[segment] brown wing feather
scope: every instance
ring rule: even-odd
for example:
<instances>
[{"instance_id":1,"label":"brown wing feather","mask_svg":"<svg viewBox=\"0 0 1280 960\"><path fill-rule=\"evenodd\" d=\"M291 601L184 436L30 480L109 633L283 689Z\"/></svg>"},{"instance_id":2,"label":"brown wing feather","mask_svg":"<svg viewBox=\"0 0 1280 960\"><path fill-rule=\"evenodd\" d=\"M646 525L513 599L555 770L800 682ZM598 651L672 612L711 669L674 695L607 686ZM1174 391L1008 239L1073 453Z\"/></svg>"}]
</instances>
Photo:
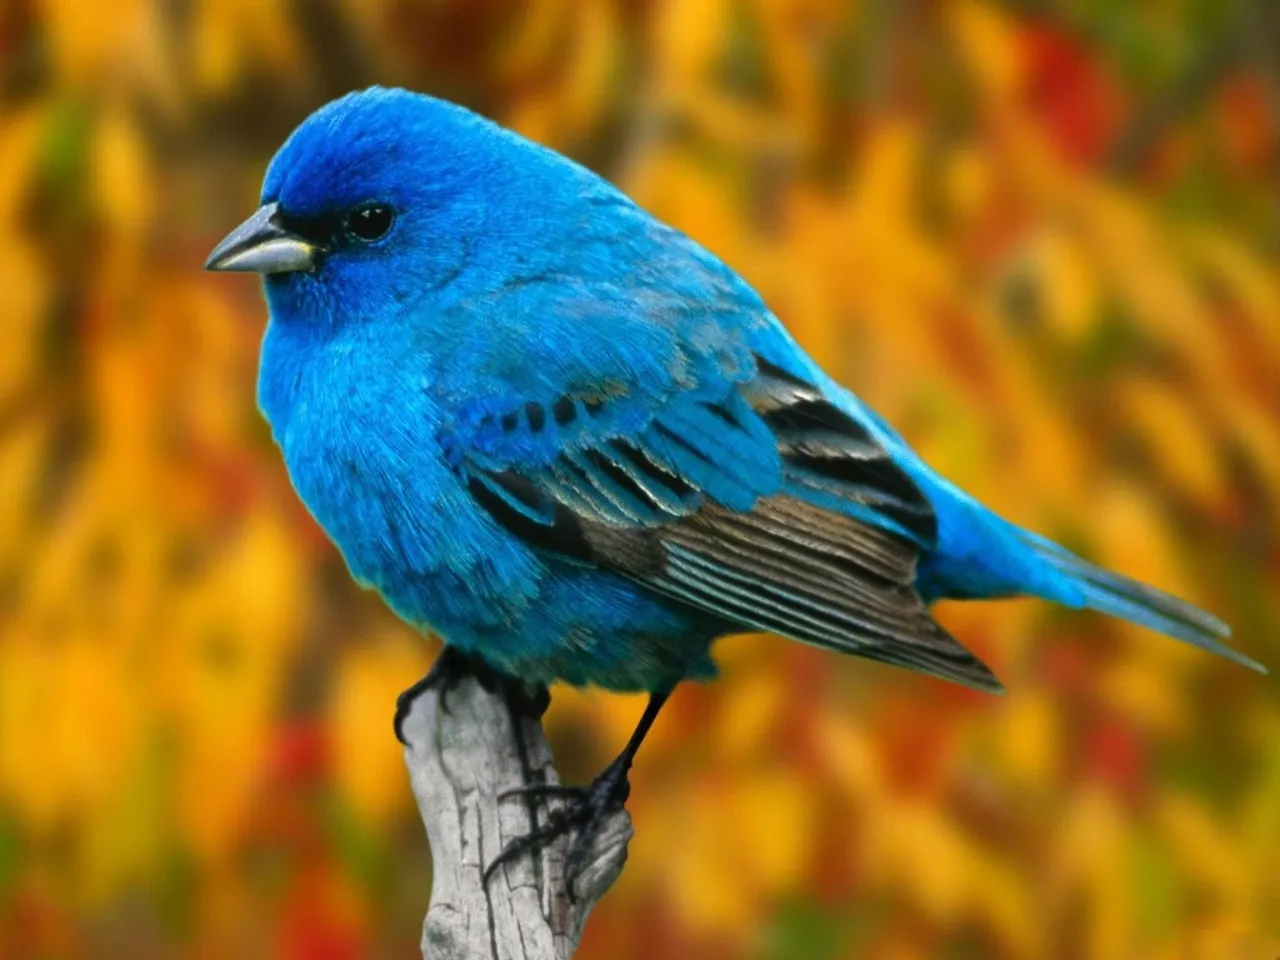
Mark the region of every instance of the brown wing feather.
<instances>
[{"instance_id":1,"label":"brown wing feather","mask_svg":"<svg viewBox=\"0 0 1280 960\"><path fill-rule=\"evenodd\" d=\"M909 542L858 522L784 496L762 500L750 514L737 514L711 506L686 521L663 529L659 535L667 550L663 571L645 581L658 589L748 626L774 631L801 641L922 672L996 693L1004 688L988 668L936 623L913 586L917 552Z\"/></svg>"},{"instance_id":2,"label":"brown wing feather","mask_svg":"<svg viewBox=\"0 0 1280 960\"><path fill-rule=\"evenodd\" d=\"M761 360L754 380L741 387L741 398L774 436L789 485L780 494L759 499L749 512L733 512L713 502L640 440L611 439L564 457L540 473L473 471L469 489L498 522L536 548L609 569L724 620L727 628L767 629L801 641L892 664L990 691L1002 689L991 671L934 622L914 586L920 552L934 545L937 524L930 503L867 428L831 403L813 385ZM816 490L853 508L848 513L819 506L803 497ZM722 419L725 430L751 430L726 406Z\"/></svg>"}]
</instances>

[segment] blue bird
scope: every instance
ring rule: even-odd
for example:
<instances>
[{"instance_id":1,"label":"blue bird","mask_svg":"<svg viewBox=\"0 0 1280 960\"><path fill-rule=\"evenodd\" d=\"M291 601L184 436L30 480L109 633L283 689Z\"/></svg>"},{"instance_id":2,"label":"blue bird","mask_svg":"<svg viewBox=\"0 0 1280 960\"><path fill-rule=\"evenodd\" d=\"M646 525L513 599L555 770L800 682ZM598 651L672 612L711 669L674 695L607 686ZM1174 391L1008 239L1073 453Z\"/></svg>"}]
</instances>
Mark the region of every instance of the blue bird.
<instances>
[{"instance_id":1,"label":"blue bird","mask_svg":"<svg viewBox=\"0 0 1280 960\"><path fill-rule=\"evenodd\" d=\"M812 362L753 290L709 251L647 214L596 174L457 105L405 91L376 88L343 97L312 114L290 137L268 166L259 210L212 251L207 269L261 273L270 315L262 345L258 398L299 495L340 550L356 581L375 590L410 625L439 634L447 645L437 667L405 696L474 664L538 688L557 680L651 694L631 742L590 788L562 788L568 812L506 851L500 860L576 827L571 866L577 868L603 815L626 800L631 760L670 691L683 679L714 677L710 646L721 635L760 630L998 693L997 677L931 618L934 600L1029 596L1121 617L1261 671L1263 667L1220 642L1231 632L1222 621L1166 593L1103 569L1002 519L932 471L888 424Z\"/></svg>"}]
</instances>

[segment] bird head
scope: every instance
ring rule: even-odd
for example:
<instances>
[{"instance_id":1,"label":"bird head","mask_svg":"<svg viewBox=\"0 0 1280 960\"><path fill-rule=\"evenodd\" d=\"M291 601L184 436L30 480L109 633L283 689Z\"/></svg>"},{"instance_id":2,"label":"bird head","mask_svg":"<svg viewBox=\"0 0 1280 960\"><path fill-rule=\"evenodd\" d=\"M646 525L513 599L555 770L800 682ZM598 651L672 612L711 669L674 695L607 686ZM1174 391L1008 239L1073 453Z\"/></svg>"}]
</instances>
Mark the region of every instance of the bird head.
<instances>
[{"instance_id":1,"label":"bird head","mask_svg":"<svg viewBox=\"0 0 1280 960\"><path fill-rule=\"evenodd\" d=\"M298 318L312 324L326 318L333 324L395 314L485 263L498 250L518 254L512 244L488 243L521 207L548 202L536 186L543 150L460 106L403 90L374 88L345 96L316 111L294 131L270 163L262 188L260 208L214 248L205 265L208 270L254 272L263 276L273 319Z\"/></svg>"}]
</instances>

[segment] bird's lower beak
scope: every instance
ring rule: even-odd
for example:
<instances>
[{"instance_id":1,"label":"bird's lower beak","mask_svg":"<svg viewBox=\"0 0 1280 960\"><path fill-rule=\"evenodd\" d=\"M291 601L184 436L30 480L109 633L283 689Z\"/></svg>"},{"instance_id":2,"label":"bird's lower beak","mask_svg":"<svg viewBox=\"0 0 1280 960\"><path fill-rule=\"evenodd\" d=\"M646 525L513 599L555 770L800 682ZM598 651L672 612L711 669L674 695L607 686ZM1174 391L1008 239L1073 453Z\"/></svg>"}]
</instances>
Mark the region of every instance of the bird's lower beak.
<instances>
[{"instance_id":1,"label":"bird's lower beak","mask_svg":"<svg viewBox=\"0 0 1280 960\"><path fill-rule=\"evenodd\" d=\"M277 203L265 205L225 237L211 252L204 265L205 270L270 274L313 270L321 249L283 227Z\"/></svg>"}]
</instances>

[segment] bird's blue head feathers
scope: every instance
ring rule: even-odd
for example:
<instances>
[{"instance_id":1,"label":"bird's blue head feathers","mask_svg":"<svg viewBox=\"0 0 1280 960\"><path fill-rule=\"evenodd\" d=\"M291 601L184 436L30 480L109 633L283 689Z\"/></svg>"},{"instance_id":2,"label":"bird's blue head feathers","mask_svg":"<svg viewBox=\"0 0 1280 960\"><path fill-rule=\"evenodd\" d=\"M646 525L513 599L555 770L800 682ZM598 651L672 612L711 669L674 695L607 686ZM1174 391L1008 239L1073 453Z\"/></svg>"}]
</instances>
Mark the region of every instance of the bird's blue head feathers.
<instances>
[{"instance_id":1,"label":"bird's blue head feathers","mask_svg":"<svg viewBox=\"0 0 1280 960\"><path fill-rule=\"evenodd\" d=\"M461 275L482 277L491 258L518 256L538 209L553 210L556 191L575 178L564 174L573 164L464 108L427 96L396 89L373 88L338 99L314 113L296 129L272 160L262 188L262 203L277 206L279 222L289 231L304 238L319 251L312 269L272 273L265 278L274 319L353 323L369 317L384 318L403 313Z\"/></svg>"},{"instance_id":2,"label":"bird's blue head feathers","mask_svg":"<svg viewBox=\"0 0 1280 960\"><path fill-rule=\"evenodd\" d=\"M341 97L311 114L291 135L270 163L263 185L262 202L278 202L291 216L319 218L372 200L388 201L402 208L447 196L483 172L486 161L485 141L505 137L502 129L461 107L428 96L401 90L375 87Z\"/></svg>"}]
</instances>

